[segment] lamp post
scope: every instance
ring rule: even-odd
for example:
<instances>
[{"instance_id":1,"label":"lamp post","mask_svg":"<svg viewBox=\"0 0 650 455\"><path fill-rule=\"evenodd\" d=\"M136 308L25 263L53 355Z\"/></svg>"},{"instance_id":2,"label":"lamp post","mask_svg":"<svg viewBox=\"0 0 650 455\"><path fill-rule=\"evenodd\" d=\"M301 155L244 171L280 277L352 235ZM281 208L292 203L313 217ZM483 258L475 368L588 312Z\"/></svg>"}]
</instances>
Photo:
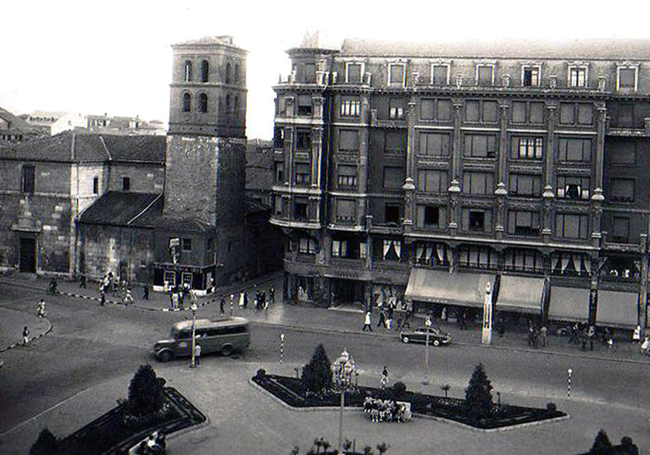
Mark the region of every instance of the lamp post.
<instances>
[{"instance_id":1,"label":"lamp post","mask_svg":"<svg viewBox=\"0 0 650 455\"><path fill-rule=\"evenodd\" d=\"M344 349L339 358L333 363L332 368L337 382L340 389L340 405L339 428L338 449L338 453L342 453L343 439L343 413L345 398L345 391L350 387L352 375L355 373L355 364L349 353Z\"/></svg>"},{"instance_id":2,"label":"lamp post","mask_svg":"<svg viewBox=\"0 0 650 455\"><path fill-rule=\"evenodd\" d=\"M426 332L425 353L425 364L424 379L422 382L423 385L428 385L429 383L428 379L429 361L429 353L430 333L430 329L432 325L431 319L427 316L425 323Z\"/></svg>"},{"instance_id":3,"label":"lamp post","mask_svg":"<svg viewBox=\"0 0 650 455\"><path fill-rule=\"evenodd\" d=\"M197 307L196 303L193 302L190 308L192 312L192 331L191 336L192 334L191 351L191 363L190 368L196 368L196 362L195 353L196 341L195 322L195 318Z\"/></svg>"}]
</instances>

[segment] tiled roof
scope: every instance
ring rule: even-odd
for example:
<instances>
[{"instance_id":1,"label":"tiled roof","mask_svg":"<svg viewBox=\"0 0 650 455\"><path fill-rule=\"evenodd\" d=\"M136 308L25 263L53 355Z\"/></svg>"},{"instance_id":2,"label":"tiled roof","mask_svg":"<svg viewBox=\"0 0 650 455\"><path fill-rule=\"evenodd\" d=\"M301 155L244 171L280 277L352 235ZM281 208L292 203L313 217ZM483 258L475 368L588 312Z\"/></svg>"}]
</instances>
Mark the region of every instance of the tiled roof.
<instances>
[{"instance_id":1,"label":"tiled roof","mask_svg":"<svg viewBox=\"0 0 650 455\"><path fill-rule=\"evenodd\" d=\"M166 138L162 136L125 136L82 134L67 131L55 136L25 142L8 148L3 151L2 158L26 161L99 162L110 160L124 162L143 162L164 164L165 158Z\"/></svg>"},{"instance_id":2,"label":"tiled roof","mask_svg":"<svg viewBox=\"0 0 650 455\"><path fill-rule=\"evenodd\" d=\"M125 226L152 227L155 220L162 210L162 195L157 194L126 192L108 192L101 197L83 212L80 217L80 223Z\"/></svg>"},{"instance_id":3,"label":"tiled roof","mask_svg":"<svg viewBox=\"0 0 650 455\"><path fill-rule=\"evenodd\" d=\"M350 38L344 41L340 54L342 56L371 56L386 57L390 56L448 58L479 58L568 59L645 60L650 58L650 39L588 39L556 41L513 39L489 42L485 41L457 42L407 42L370 40Z\"/></svg>"},{"instance_id":4,"label":"tiled roof","mask_svg":"<svg viewBox=\"0 0 650 455\"><path fill-rule=\"evenodd\" d=\"M215 228L208 223L193 217L180 217L164 216L156 220L156 226L160 228L172 231L203 232L207 232Z\"/></svg>"},{"instance_id":5,"label":"tiled roof","mask_svg":"<svg viewBox=\"0 0 650 455\"><path fill-rule=\"evenodd\" d=\"M5 109L0 107L0 118L10 123L10 130L19 130L25 133L27 133L35 131L33 127L23 119L13 114Z\"/></svg>"}]
</instances>

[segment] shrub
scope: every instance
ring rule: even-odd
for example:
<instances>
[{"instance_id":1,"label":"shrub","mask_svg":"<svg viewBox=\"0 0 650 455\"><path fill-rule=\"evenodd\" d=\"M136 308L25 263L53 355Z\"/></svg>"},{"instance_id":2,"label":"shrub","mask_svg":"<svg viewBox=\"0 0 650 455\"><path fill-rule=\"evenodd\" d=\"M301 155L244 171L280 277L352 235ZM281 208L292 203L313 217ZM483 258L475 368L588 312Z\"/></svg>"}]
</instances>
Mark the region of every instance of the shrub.
<instances>
[{"instance_id":1,"label":"shrub","mask_svg":"<svg viewBox=\"0 0 650 455\"><path fill-rule=\"evenodd\" d=\"M314 353L310 362L304 366L302 371L301 384L303 388L306 392L317 393L321 393L330 390L332 383L332 375L331 364L328 358L323 345L319 344Z\"/></svg>"},{"instance_id":2,"label":"shrub","mask_svg":"<svg viewBox=\"0 0 650 455\"><path fill-rule=\"evenodd\" d=\"M392 386L393 397L394 395L395 400L400 401L404 401L407 389L405 384L403 382L399 381Z\"/></svg>"},{"instance_id":3,"label":"shrub","mask_svg":"<svg viewBox=\"0 0 650 455\"><path fill-rule=\"evenodd\" d=\"M129 414L137 417L151 415L161 411L165 402L164 388L165 380L161 378L157 378L156 374L150 364L141 365L135 374L129 386L129 392L126 407Z\"/></svg>"},{"instance_id":4,"label":"shrub","mask_svg":"<svg viewBox=\"0 0 650 455\"><path fill-rule=\"evenodd\" d=\"M589 453L593 455L613 455L614 451L613 447L605 431L601 429L598 433L596 437L593 445Z\"/></svg>"},{"instance_id":5,"label":"shrub","mask_svg":"<svg viewBox=\"0 0 650 455\"><path fill-rule=\"evenodd\" d=\"M547 404L546 409L550 411L556 411L557 409L557 407L555 403L554 402L550 402L548 403Z\"/></svg>"},{"instance_id":6,"label":"shrub","mask_svg":"<svg viewBox=\"0 0 650 455\"><path fill-rule=\"evenodd\" d=\"M621 449L623 450L623 454L626 455L639 455L639 451L637 446L633 443L633 440L629 437L626 436L621 439Z\"/></svg>"},{"instance_id":7,"label":"shrub","mask_svg":"<svg viewBox=\"0 0 650 455\"><path fill-rule=\"evenodd\" d=\"M57 451L59 441L57 437L46 427L40 432L40 433L37 439L30 449L29 455L55 455Z\"/></svg>"},{"instance_id":8,"label":"shrub","mask_svg":"<svg viewBox=\"0 0 650 455\"><path fill-rule=\"evenodd\" d=\"M491 383L486 374L481 362L476 367L470 380L468 386L465 390L465 400L464 402L468 416L472 420L477 421L490 415L493 407L493 399L491 394L492 388Z\"/></svg>"}]
</instances>

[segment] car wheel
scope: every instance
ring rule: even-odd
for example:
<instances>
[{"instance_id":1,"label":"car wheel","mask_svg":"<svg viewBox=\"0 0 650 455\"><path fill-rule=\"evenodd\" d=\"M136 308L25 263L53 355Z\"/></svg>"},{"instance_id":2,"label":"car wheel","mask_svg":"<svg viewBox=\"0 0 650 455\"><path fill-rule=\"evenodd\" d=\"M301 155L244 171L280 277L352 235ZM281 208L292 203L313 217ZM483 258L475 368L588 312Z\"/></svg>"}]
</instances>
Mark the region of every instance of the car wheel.
<instances>
[{"instance_id":1,"label":"car wheel","mask_svg":"<svg viewBox=\"0 0 650 455\"><path fill-rule=\"evenodd\" d=\"M404 336L403 338L402 336L402 341L405 343L409 343L410 340L408 336Z\"/></svg>"},{"instance_id":2,"label":"car wheel","mask_svg":"<svg viewBox=\"0 0 650 455\"><path fill-rule=\"evenodd\" d=\"M224 356L229 356L233 354L234 350L232 345L227 345L222 348L221 353Z\"/></svg>"},{"instance_id":3,"label":"car wheel","mask_svg":"<svg viewBox=\"0 0 650 455\"><path fill-rule=\"evenodd\" d=\"M440 345L440 341L436 339L437 340L433 340L433 344L436 348L437 347Z\"/></svg>"},{"instance_id":4,"label":"car wheel","mask_svg":"<svg viewBox=\"0 0 650 455\"><path fill-rule=\"evenodd\" d=\"M161 353L159 357L161 362L169 362L173 357L172 353L168 351L165 351Z\"/></svg>"}]
</instances>

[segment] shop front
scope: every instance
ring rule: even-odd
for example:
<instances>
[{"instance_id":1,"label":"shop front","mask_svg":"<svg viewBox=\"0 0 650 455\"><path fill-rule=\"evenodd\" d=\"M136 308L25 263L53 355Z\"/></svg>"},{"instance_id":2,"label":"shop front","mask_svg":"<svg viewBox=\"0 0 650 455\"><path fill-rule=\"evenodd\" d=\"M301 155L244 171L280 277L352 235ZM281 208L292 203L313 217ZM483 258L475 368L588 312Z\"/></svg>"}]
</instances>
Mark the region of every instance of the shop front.
<instances>
[{"instance_id":1,"label":"shop front","mask_svg":"<svg viewBox=\"0 0 650 455\"><path fill-rule=\"evenodd\" d=\"M168 263L154 263L154 275L153 290L157 292L164 292L165 289L172 289L177 286L181 287L186 284L195 291L197 295L205 295L211 292L214 282L215 266L201 267ZM167 287L164 286L167 282Z\"/></svg>"}]
</instances>

